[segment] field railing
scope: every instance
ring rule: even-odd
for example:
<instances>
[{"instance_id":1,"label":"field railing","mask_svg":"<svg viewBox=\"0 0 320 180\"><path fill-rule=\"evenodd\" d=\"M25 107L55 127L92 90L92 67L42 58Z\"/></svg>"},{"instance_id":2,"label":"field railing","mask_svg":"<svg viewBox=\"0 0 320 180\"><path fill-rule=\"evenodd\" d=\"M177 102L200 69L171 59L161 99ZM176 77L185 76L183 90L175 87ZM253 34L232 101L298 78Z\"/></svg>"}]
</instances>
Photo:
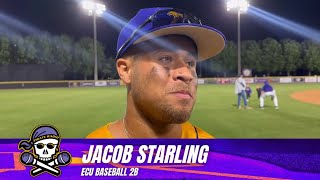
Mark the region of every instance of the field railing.
<instances>
[{"instance_id":1,"label":"field railing","mask_svg":"<svg viewBox=\"0 0 320 180\"><path fill-rule=\"evenodd\" d=\"M67 80L63 81L20 81L4 82L0 82L0 89L12 89L35 88L50 88L67 87L71 88L82 87L103 87L120 86L125 84L120 80L101 80L97 81L91 80ZM271 83L320 83L320 76L289 76L287 77L246 77L244 78L247 83L262 83L268 81ZM216 78L198 78L198 84L232 84L236 81L237 77L221 77Z\"/></svg>"}]
</instances>

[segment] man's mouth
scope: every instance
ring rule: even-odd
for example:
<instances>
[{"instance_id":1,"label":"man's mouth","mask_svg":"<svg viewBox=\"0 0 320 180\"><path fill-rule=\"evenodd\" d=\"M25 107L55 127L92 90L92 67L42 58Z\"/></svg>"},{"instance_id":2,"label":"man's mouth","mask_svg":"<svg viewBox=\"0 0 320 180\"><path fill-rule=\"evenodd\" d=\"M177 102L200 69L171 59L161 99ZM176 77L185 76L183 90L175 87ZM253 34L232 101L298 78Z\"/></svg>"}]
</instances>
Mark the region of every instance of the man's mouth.
<instances>
[{"instance_id":1,"label":"man's mouth","mask_svg":"<svg viewBox=\"0 0 320 180\"><path fill-rule=\"evenodd\" d=\"M178 91L177 91L170 93L176 96L183 99L192 99L193 97L190 92L191 91L185 90L180 90Z\"/></svg>"}]
</instances>

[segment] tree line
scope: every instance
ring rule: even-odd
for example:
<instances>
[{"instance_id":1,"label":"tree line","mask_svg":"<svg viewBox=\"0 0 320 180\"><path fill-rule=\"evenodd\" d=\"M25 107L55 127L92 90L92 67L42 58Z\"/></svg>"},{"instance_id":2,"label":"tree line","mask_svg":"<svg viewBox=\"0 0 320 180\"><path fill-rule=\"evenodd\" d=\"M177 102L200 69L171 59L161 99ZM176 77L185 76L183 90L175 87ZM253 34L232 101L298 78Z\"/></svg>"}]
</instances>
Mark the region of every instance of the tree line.
<instances>
[{"instance_id":1,"label":"tree line","mask_svg":"<svg viewBox=\"0 0 320 180\"><path fill-rule=\"evenodd\" d=\"M248 40L241 42L241 61L242 69L246 68L251 69L254 75L263 76L263 75L270 76L270 75L277 76L304 75L312 75L320 73L320 45L314 42L310 41L297 42L297 41L290 39L286 39L278 41L271 38L267 38L261 41ZM237 69L237 46L235 42L229 41L226 44L225 48L219 55L215 57L204 66L209 69L208 72L215 72L220 75L225 76L229 76L236 75Z\"/></svg>"},{"instance_id":2,"label":"tree line","mask_svg":"<svg viewBox=\"0 0 320 180\"><path fill-rule=\"evenodd\" d=\"M89 37L84 37L78 40L75 40L67 35L54 36L44 33L45 34L22 36L17 36L11 37L0 34L0 65L15 64L53 64L60 65L65 72L73 73L81 76L81 79L93 79L94 61L93 59L94 55L94 48L93 39ZM115 68L114 57L106 57L104 46L99 42L97 42L97 51L99 75L99 79L115 78L117 74Z\"/></svg>"},{"instance_id":3,"label":"tree line","mask_svg":"<svg viewBox=\"0 0 320 180\"><path fill-rule=\"evenodd\" d=\"M0 34L0 65L13 64L57 64L64 68L64 72L70 72L80 74L82 79L92 79L94 66L93 56L94 50L92 38L86 37L76 40L67 35L53 36L44 33L44 34L8 37ZM298 42L290 39L286 39L278 41L272 38L268 38L260 41L251 40L241 41L241 58L242 69L246 68L251 69L254 75L263 76L278 75L276 76L297 75L311 75L320 73L320 45L311 41ZM237 75L237 46L235 42L231 41L227 41L224 50L217 56L206 61L198 63L197 70L199 77L232 76ZM115 66L114 55L107 57L105 53L105 47L99 42L97 42L97 49L99 73L99 79L117 78L117 74Z\"/></svg>"}]
</instances>

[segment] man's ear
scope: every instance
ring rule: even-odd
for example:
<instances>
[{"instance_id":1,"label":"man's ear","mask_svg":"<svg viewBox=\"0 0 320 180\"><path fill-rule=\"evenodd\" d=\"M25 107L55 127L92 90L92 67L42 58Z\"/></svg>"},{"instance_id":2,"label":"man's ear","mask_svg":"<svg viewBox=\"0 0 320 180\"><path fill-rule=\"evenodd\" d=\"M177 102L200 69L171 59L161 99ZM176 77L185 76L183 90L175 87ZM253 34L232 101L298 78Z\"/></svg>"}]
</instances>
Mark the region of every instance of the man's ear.
<instances>
[{"instance_id":1,"label":"man's ear","mask_svg":"<svg viewBox=\"0 0 320 180\"><path fill-rule=\"evenodd\" d=\"M117 60L116 65L119 76L124 83L126 84L130 84L131 82L131 75L132 61L128 59L122 58L121 58Z\"/></svg>"}]
</instances>

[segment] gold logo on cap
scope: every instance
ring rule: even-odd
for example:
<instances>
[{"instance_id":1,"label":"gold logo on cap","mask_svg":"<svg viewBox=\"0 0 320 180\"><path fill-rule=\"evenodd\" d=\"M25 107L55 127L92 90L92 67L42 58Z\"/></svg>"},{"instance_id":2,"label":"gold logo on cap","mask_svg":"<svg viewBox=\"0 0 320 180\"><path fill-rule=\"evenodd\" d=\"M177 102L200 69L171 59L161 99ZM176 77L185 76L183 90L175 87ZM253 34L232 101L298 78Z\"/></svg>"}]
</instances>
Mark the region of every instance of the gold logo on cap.
<instances>
[{"instance_id":1,"label":"gold logo on cap","mask_svg":"<svg viewBox=\"0 0 320 180\"><path fill-rule=\"evenodd\" d=\"M175 11L169 11L167 14L167 15L171 16L175 17L174 18L171 23L171 24L176 23L177 23L177 21L181 18L183 18L183 14L179 13Z\"/></svg>"}]
</instances>

